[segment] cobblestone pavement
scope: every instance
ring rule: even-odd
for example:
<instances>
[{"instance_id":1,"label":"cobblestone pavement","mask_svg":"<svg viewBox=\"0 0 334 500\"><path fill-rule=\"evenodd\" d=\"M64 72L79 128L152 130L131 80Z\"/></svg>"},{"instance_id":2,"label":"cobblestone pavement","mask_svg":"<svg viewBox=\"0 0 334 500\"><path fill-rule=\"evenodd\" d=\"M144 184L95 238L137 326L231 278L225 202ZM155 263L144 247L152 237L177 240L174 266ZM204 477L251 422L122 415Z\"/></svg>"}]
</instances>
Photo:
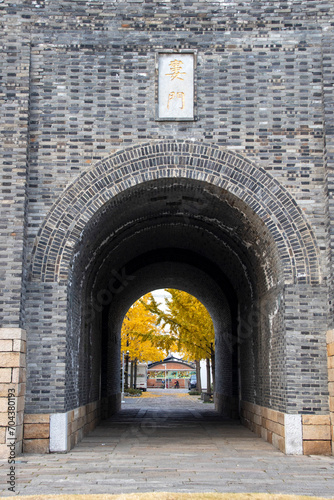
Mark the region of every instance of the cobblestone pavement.
<instances>
[{"instance_id":1,"label":"cobblestone pavement","mask_svg":"<svg viewBox=\"0 0 334 500\"><path fill-rule=\"evenodd\" d=\"M334 490L334 457L302 456L286 456L236 422L223 420L217 415L211 404L199 401L197 397L191 397L181 391L157 391L151 395L158 397L126 398L121 412L102 424L69 453L44 455L25 454L18 457L16 494L99 493L122 493L155 491L188 492L260 492L313 495L332 497ZM7 489L5 480L0 481L0 495L12 495ZM3 479L8 471L8 464L3 460L0 464L0 471Z\"/></svg>"}]
</instances>

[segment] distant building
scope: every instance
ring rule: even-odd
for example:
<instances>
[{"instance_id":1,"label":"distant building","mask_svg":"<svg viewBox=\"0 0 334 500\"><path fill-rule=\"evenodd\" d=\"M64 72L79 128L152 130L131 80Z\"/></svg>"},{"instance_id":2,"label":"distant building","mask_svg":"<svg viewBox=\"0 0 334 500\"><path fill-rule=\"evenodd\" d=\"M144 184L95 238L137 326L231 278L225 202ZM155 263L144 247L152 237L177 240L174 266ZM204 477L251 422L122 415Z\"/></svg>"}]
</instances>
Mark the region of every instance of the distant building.
<instances>
[{"instance_id":1,"label":"distant building","mask_svg":"<svg viewBox=\"0 0 334 500\"><path fill-rule=\"evenodd\" d=\"M155 362L148 365L148 373L147 388L174 388L177 383L179 388L188 388L188 382L191 375L196 373L195 364L190 362L185 362L184 360L177 358L172 355L169 355L162 361Z\"/></svg>"}]
</instances>

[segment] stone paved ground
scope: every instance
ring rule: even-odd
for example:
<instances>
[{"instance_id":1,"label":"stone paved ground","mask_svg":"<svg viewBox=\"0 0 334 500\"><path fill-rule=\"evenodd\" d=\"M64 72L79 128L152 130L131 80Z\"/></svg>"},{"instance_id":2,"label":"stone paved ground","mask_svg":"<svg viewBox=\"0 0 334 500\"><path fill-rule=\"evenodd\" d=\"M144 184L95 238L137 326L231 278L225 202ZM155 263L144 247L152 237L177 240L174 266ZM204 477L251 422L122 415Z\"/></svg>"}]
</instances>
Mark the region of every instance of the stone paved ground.
<instances>
[{"instance_id":1,"label":"stone paved ground","mask_svg":"<svg viewBox=\"0 0 334 500\"><path fill-rule=\"evenodd\" d=\"M211 405L179 391L167 390L151 394L159 397L130 398L125 401L122 411L101 425L68 454L34 455L25 454L19 457L16 494L97 493L121 493L159 491L197 492L258 492L299 494L330 497L334 494L334 457L300 456L286 456L237 423L220 419ZM0 464L1 475L4 479L9 465L3 460ZM0 480L0 495L9 495L4 481Z\"/></svg>"}]
</instances>

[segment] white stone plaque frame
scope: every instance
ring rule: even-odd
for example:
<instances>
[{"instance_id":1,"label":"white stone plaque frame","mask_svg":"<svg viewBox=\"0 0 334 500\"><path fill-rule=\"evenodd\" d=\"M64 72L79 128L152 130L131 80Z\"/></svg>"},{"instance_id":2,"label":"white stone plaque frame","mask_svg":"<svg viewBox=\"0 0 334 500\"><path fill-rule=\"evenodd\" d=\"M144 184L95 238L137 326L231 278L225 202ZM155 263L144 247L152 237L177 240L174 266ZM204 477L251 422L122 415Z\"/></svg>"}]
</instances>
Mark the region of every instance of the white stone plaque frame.
<instances>
[{"instance_id":1,"label":"white stone plaque frame","mask_svg":"<svg viewBox=\"0 0 334 500\"><path fill-rule=\"evenodd\" d=\"M195 79L196 59L196 52L187 50L172 50L168 51L159 51L156 55L156 120L165 121L194 121L196 118L195 112L196 108L196 83Z\"/></svg>"}]
</instances>

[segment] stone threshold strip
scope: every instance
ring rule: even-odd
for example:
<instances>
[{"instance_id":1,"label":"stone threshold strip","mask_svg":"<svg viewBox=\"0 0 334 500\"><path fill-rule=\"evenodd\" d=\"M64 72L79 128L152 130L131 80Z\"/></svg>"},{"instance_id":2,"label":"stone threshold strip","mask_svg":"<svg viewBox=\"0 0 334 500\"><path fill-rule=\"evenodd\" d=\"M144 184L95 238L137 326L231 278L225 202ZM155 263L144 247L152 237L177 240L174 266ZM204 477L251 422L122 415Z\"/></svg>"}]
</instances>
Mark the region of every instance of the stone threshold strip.
<instances>
[{"instance_id":1,"label":"stone threshold strip","mask_svg":"<svg viewBox=\"0 0 334 500\"><path fill-rule=\"evenodd\" d=\"M27 452L32 453L65 452L73 448L84 436L93 430L100 421L101 411L100 401L93 402L65 413L51 414L24 414L24 400L26 381L26 331L19 328L0 328L0 458L8 458L10 451L9 445L15 437L15 453ZM327 336L328 370L330 413L322 415L302 415L288 414L256 405L245 401L241 402L241 419L243 424L265 440L272 444L286 454L314 454L329 455L334 453L333 443L334 439L334 330L329 330ZM12 425L9 425L9 415L15 422L15 436L13 436ZM8 398L9 391L14 397ZM15 400L13 417L13 399Z\"/></svg>"}]
</instances>

